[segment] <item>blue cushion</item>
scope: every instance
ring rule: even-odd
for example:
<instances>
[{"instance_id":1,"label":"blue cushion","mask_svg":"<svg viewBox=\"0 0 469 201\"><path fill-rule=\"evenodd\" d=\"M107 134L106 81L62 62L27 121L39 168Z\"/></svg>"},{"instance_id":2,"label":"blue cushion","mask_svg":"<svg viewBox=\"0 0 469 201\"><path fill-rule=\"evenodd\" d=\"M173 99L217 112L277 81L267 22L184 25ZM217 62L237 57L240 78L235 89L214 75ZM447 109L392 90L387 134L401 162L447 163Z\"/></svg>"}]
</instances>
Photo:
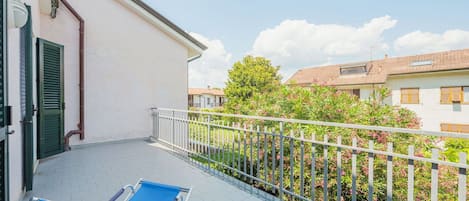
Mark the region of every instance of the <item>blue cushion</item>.
<instances>
[{"instance_id":1,"label":"blue cushion","mask_svg":"<svg viewBox=\"0 0 469 201\"><path fill-rule=\"evenodd\" d=\"M142 181L141 184L140 188L138 190L130 200L131 201L174 201L177 196L180 192L181 191L179 187L160 184L152 182L146 181Z\"/></svg>"}]
</instances>

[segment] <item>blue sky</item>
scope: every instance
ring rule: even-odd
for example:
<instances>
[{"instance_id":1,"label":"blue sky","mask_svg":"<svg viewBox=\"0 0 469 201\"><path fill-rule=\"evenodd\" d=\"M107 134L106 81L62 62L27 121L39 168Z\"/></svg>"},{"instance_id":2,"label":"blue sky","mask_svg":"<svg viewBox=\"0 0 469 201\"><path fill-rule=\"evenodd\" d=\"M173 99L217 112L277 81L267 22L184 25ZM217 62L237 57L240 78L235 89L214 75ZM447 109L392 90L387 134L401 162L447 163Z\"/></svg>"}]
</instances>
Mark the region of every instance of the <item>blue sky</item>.
<instances>
[{"instance_id":1,"label":"blue sky","mask_svg":"<svg viewBox=\"0 0 469 201\"><path fill-rule=\"evenodd\" d=\"M267 57L276 65L280 65L283 77L287 78L296 70L304 67L367 60L371 57L375 59L381 58L386 54L396 56L454 49L469 48L469 1L425 1L421 0L409 1L373 1L369 0L355 1L298 1L256 0L247 1L235 0L199 0L195 1L181 0L144 0L159 12L209 46L208 50L201 59L190 64L190 87L205 87L209 85L223 87L227 72L233 63L247 54Z\"/></svg>"}]
</instances>

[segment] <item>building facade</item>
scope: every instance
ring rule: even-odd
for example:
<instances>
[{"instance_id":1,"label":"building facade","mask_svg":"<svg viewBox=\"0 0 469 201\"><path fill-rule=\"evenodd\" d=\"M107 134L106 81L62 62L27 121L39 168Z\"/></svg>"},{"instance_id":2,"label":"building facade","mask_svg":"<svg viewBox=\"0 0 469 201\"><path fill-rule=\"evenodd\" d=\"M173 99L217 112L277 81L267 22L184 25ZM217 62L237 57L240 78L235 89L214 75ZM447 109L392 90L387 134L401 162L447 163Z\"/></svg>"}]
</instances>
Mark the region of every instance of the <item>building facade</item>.
<instances>
[{"instance_id":1,"label":"building facade","mask_svg":"<svg viewBox=\"0 0 469 201\"><path fill-rule=\"evenodd\" d=\"M415 112L421 120L421 128L425 130L469 133L469 49L426 54L391 58L387 58L365 62L307 68L299 70L286 82L291 85L308 86L315 84L334 86L341 90L357 95L360 99L369 99L375 89L385 87L391 90L390 97L385 98L384 103L407 108Z\"/></svg>"},{"instance_id":2,"label":"building facade","mask_svg":"<svg viewBox=\"0 0 469 201\"><path fill-rule=\"evenodd\" d=\"M198 108L213 108L222 107L226 101L223 90L222 89L218 89L207 87L209 88L189 88L188 97L189 107Z\"/></svg>"},{"instance_id":3,"label":"building facade","mask_svg":"<svg viewBox=\"0 0 469 201\"><path fill-rule=\"evenodd\" d=\"M146 137L151 135L152 123L149 117L151 113L150 108L157 106L187 109L188 61L198 58L206 47L144 3L139 0L41 0L4 0L2 6L2 63L1 67L2 81L0 120L0 148L2 159L0 174L0 200L20 201L24 192L32 189L32 176L38 160L63 152L67 144L74 145Z\"/></svg>"}]
</instances>

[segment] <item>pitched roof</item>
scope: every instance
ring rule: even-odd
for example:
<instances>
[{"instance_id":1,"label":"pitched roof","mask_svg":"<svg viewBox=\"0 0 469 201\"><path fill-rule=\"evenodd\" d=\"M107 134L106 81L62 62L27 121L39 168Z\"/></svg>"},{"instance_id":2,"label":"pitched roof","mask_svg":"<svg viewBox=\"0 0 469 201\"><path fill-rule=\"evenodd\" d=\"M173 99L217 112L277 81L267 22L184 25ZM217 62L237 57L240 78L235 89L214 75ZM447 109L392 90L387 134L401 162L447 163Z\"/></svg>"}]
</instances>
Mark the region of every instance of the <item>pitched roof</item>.
<instances>
[{"instance_id":1,"label":"pitched roof","mask_svg":"<svg viewBox=\"0 0 469 201\"><path fill-rule=\"evenodd\" d=\"M404 74L421 73L444 71L452 70L469 69L469 49L465 49L461 50L453 50L449 51L426 54L382 59L378 60L374 60L367 62L362 62L366 67L366 73L353 75L340 75L340 71L341 67L357 65L362 63L354 63L340 64L317 67L311 67L298 70L294 75L287 80L286 84L307 85L315 84L334 85L347 85L370 84L382 83L386 82L388 76Z\"/></svg>"},{"instance_id":2,"label":"pitched roof","mask_svg":"<svg viewBox=\"0 0 469 201\"><path fill-rule=\"evenodd\" d=\"M119 1L145 19L150 21L153 25L161 29L166 33L176 40L180 42L184 45L189 48L189 57L195 57L200 55L203 51L207 49L207 47L176 25L141 0L116 0Z\"/></svg>"},{"instance_id":3,"label":"pitched roof","mask_svg":"<svg viewBox=\"0 0 469 201\"><path fill-rule=\"evenodd\" d=\"M190 95L200 95L205 94L209 95L224 96L224 93L222 89L218 89L198 88L189 88L188 93Z\"/></svg>"}]
</instances>

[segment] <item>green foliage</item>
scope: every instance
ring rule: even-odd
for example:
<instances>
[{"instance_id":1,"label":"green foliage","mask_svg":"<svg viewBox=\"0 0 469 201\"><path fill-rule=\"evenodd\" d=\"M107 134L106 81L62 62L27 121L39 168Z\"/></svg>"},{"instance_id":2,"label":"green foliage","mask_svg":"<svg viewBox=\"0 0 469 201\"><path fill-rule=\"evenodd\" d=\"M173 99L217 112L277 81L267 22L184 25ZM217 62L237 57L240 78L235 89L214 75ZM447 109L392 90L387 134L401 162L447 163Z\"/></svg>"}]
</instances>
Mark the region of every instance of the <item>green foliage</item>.
<instances>
[{"instance_id":1,"label":"green foliage","mask_svg":"<svg viewBox=\"0 0 469 201\"><path fill-rule=\"evenodd\" d=\"M445 141L445 145L446 151L445 149L444 154L450 161L455 162L459 162L459 153L462 152L468 153L466 157L466 160L469 164L469 140L465 139L448 139Z\"/></svg>"},{"instance_id":2,"label":"green foliage","mask_svg":"<svg viewBox=\"0 0 469 201\"><path fill-rule=\"evenodd\" d=\"M383 104L383 99L389 95L389 90L385 88L377 88L369 100L360 100L355 96L340 91L333 87L315 85L308 88L278 85L274 90L256 91L252 92L251 97L240 100L233 98L228 100L237 102L235 109L231 108L230 113L241 113L251 115L345 123L394 127L407 128L419 128L419 120L413 112L407 109ZM318 140L322 140L326 134L333 143L340 135L343 144L352 145L351 141L353 137L357 138L359 147L368 147L368 141L373 140L375 150L387 150L387 143L393 143L394 152L406 154L409 145L415 145L415 155L428 157L432 148L439 148L434 146L440 139L429 137L399 133L392 133L314 125L284 124L284 133L293 132L295 136L299 137L298 129L304 131L305 139L310 139L313 132ZM266 180L270 181L275 180L277 186L280 177L278 160L280 149L279 137L261 136L260 145L256 147L257 139L247 141L254 144L253 151L261 154L260 160L259 175L267 175ZM324 163L324 146L317 146L314 153L309 144L304 147L305 196L311 196L311 185L316 189L316 198L322 198L322 182ZM300 156L301 145L299 141L291 144L288 139L284 143L284 187L298 193L300 188L299 179L301 154ZM427 163L415 162L415 200L429 200L431 164ZM393 162L394 198L398 200L405 200L407 195L407 160L395 158ZM387 157L382 155L374 155L374 198L378 200L386 200L386 167ZM454 179L458 169L441 166L440 171L440 179L441 183L439 198L443 200L453 200L457 194L457 189L453 188L458 182ZM357 189L359 200L366 199L368 190L368 154L359 151L357 155L358 164ZM330 199L334 201L337 188L337 148L328 148L328 192ZM342 150L342 187L344 200L351 200L351 162L352 152L348 150ZM453 161L458 161L458 151L468 151L468 141L456 140L447 140L445 146L444 156ZM252 125L258 125L269 128L274 131L279 131L278 122L258 121L247 121L237 123ZM315 172L316 182L311 184L311 158L314 154L316 165ZM279 193L269 186L253 183L258 187L273 194ZM290 174L293 170L293 187L290 182ZM256 163L257 158L251 159L248 155L248 161L252 160ZM267 169L263 164L266 156ZM272 160L277 158L277 163L273 165ZM272 173L272 165L277 169ZM295 161L291 167L290 160ZM262 146L264 141L268 147ZM252 147L247 147L248 153ZM247 132L246 136L253 135ZM235 119L224 119L232 121ZM222 168L225 172L230 173Z\"/></svg>"},{"instance_id":3,"label":"green foliage","mask_svg":"<svg viewBox=\"0 0 469 201\"><path fill-rule=\"evenodd\" d=\"M340 91L333 87L315 85L308 88L280 85L279 67L273 67L268 59L248 56L236 63L230 71L225 93L228 101L221 112L274 117L366 125L406 128L419 128L419 120L415 113L407 109L383 104L385 98L391 93L388 88L376 88L369 100L360 100L355 96ZM446 139L417 135L325 126L288 123L283 126L284 135L292 132L295 137L299 137L299 130L303 131L305 139L311 139L314 135L317 140L323 140L327 135L330 142L336 143L340 135L342 144L351 145L352 138L356 138L360 147L368 147L369 140L374 142L374 149L385 151L389 142L393 144L393 152L407 154L409 144L415 146L415 155L421 157L429 157L433 148L442 149L442 159L459 162L459 152L463 151L469 153L469 140ZM239 170L245 165L253 165L256 174L262 179L279 185L280 175L279 155L281 142L279 138L271 135L258 135L254 132L245 132L240 137L233 130L220 129L215 131L233 136L233 144L227 144L225 148L231 149L232 154L228 154L229 160L220 162ZM299 194L300 184L300 161L304 160L305 188L304 196L311 197L311 188L315 189L315 198L322 199L324 158L324 146L316 146L313 152L312 144L304 145L297 141L291 142L287 136L283 142L284 152L284 188ZM351 200L351 164L352 152L348 149L341 150L342 171L338 173L337 160L337 148L330 147L327 151L328 193L331 200L335 200L337 188L337 174L342 174L342 185L343 199ZM407 197L407 160L397 158L393 160L393 199L404 201ZM429 200L431 163L415 162L415 186L414 191L416 200ZM455 200L457 195L457 168L439 167L440 175L439 200ZM374 200L386 200L386 169L387 157L383 155L374 155ZM364 152L357 152L357 192L358 200L366 200L368 189L368 161L371 156ZM239 125L259 125L262 130L275 133L279 131L279 123L275 122L228 118L220 118L215 120L233 122ZM268 185L247 180L239 174L220 166L216 168L273 194L279 193ZM245 164L231 163L238 160L240 156L247 157L247 161L253 161L253 163ZM252 158L248 155L251 151L261 156ZM313 155L315 160L315 170L311 169ZM311 183L312 175L314 171L315 183ZM235 150L234 143L242 144ZM289 179L293 171L293 182ZM298 153L303 150L304 158ZM246 142L248 147L242 146Z\"/></svg>"},{"instance_id":4,"label":"green foliage","mask_svg":"<svg viewBox=\"0 0 469 201\"><path fill-rule=\"evenodd\" d=\"M224 92L226 97L229 101L225 105L226 112L233 112L240 113L247 112L241 108L254 94L274 91L281 83L281 77L278 73L279 67L274 67L269 60L262 57L245 56L242 61L239 61L234 64L232 69L229 71L228 78Z\"/></svg>"}]
</instances>

